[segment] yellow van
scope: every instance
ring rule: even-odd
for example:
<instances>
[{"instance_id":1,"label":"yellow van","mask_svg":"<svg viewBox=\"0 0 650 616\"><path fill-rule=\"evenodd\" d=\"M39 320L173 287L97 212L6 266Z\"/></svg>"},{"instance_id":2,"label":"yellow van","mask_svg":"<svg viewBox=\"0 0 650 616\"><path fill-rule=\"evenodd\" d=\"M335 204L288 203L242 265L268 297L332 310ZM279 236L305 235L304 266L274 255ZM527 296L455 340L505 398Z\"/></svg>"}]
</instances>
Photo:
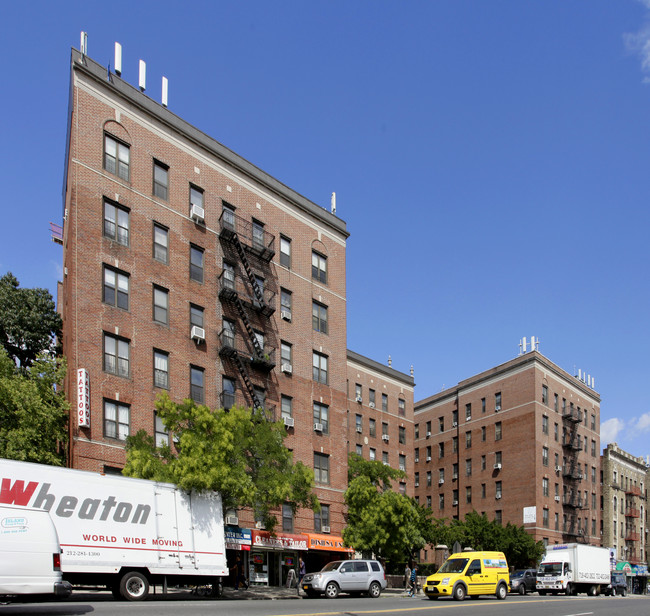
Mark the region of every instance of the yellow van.
<instances>
[{"instance_id":1,"label":"yellow van","mask_svg":"<svg viewBox=\"0 0 650 616\"><path fill-rule=\"evenodd\" d=\"M452 597L456 600L461 601L467 596L477 597L481 595L494 595L501 600L506 599L509 585L509 572L505 555L501 552L475 551L468 551L450 555L437 572L427 577L423 590L428 598L434 600L440 597Z\"/></svg>"}]
</instances>

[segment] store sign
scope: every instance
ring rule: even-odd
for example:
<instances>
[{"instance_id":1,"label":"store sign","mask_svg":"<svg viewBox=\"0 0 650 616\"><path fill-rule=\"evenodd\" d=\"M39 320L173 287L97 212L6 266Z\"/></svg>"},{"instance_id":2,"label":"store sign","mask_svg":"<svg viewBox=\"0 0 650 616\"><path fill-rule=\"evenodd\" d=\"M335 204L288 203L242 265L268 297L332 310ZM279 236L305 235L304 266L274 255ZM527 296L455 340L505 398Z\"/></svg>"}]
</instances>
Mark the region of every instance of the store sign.
<instances>
[{"instance_id":1,"label":"store sign","mask_svg":"<svg viewBox=\"0 0 650 616\"><path fill-rule=\"evenodd\" d=\"M343 537L319 534L308 534L309 545L309 549L316 550L347 552L353 551L353 549L344 545L342 538Z\"/></svg>"},{"instance_id":2,"label":"store sign","mask_svg":"<svg viewBox=\"0 0 650 616\"><path fill-rule=\"evenodd\" d=\"M242 550L246 551L249 550L252 542L251 531L250 529L244 529L239 527L226 525L224 528L225 542L225 546L227 549L238 550Z\"/></svg>"},{"instance_id":3,"label":"store sign","mask_svg":"<svg viewBox=\"0 0 650 616\"><path fill-rule=\"evenodd\" d=\"M279 534L273 536L267 531L252 530L252 543L254 547L259 548L276 549L299 550L307 550L307 535Z\"/></svg>"},{"instance_id":4,"label":"store sign","mask_svg":"<svg viewBox=\"0 0 650 616\"><path fill-rule=\"evenodd\" d=\"M88 373L86 369L77 369L77 425L80 427L90 427L90 385Z\"/></svg>"}]
</instances>

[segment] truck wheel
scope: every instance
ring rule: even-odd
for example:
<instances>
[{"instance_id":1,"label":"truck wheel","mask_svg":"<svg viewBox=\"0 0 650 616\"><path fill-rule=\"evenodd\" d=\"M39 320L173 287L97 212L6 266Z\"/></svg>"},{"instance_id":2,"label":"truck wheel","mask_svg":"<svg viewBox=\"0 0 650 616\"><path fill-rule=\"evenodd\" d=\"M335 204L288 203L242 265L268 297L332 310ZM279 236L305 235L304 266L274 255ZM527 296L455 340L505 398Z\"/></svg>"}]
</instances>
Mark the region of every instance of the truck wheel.
<instances>
[{"instance_id":1,"label":"truck wheel","mask_svg":"<svg viewBox=\"0 0 650 616\"><path fill-rule=\"evenodd\" d=\"M621 596L625 597L626 595L626 590L624 587L621 591Z\"/></svg>"},{"instance_id":2,"label":"truck wheel","mask_svg":"<svg viewBox=\"0 0 650 616\"><path fill-rule=\"evenodd\" d=\"M591 585L593 586L590 586L587 592L588 596L590 596L594 597L598 595L598 587L595 585Z\"/></svg>"},{"instance_id":3,"label":"truck wheel","mask_svg":"<svg viewBox=\"0 0 650 616\"><path fill-rule=\"evenodd\" d=\"M371 583L370 588L369 586L368 594L370 598L377 598L380 596L381 592L381 587L379 583L375 581L375 582Z\"/></svg>"},{"instance_id":4,"label":"truck wheel","mask_svg":"<svg viewBox=\"0 0 650 616\"><path fill-rule=\"evenodd\" d=\"M463 601L465 598L466 594L466 590L463 584L459 583L454 587L453 592L453 598L458 601Z\"/></svg>"},{"instance_id":5,"label":"truck wheel","mask_svg":"<svg viewBox=\"0 0 650 616\"><path fill-rule=\"evenodd\" d=\"M214 582L211 585L210 597L214 598L221 598L223 591L223 586L220 578L215 578Z\"/></svg>"},{"instance_id":6,"label":"truck wheel","mask_svg":"<svg viewBox=\"0 0 650 616\"><path fill-rule=\"evenodd\" d=\"M574 584L570 583L568 583L566 588L565 593L568 596L573 596L577 595L577 589Z\"/></svg>"},{"instance_id":7,"label":"truck wheel","mask_svg":"<svg viewBox=\"0 0 650 616\"><path fill-rule=\"evenodd\" d=\"M538 593L540 596L545 596L547 594L546 591L547 590L539 590Z\"/></svg>"},{"instance_id":8,"label":"truck wheel","mask_svg":"<svg viewBox=\"0 0 650 616\"><path fill-rule=\"evenodd\" d=\"M526 593L526 589L525 584L521 583L518 588L518 591L520 595L525 595Z\"/></svg>"},{"instance_id":9,"label":"truck wheel","mask_svg":"<svg viewBox=\"0 0 650 616\"><path fill-rule=\"evenodd\" d=\"M496 595L497 599L501 600L505 600L507 597L507 588L505 584L501 583L497 588Z\"/></svg>"},{"instance_id":10,"label":"truck wheel","mask_svg":"<svg viewBox=\"0 0 650 616\"><path fill-rule=\"evenodd\" d=\"M149 583L146 577L140 572L136 571L126 572L121 579L120 584L120 593L123 598L130 601L141 601L147 598L149 591Z\"/></svg>"},{"instance_id":11,"label":"truck wheel","mask_svg":"<svg viewBox=\"0 0 650 616\"><path fill-rule=\"evenodd\" d=\"M339 593L339 589L338 585L334 582L329 582L325 589L325 594L326 598L331 599L335 599Z\"/></svg>"}]
</instances>

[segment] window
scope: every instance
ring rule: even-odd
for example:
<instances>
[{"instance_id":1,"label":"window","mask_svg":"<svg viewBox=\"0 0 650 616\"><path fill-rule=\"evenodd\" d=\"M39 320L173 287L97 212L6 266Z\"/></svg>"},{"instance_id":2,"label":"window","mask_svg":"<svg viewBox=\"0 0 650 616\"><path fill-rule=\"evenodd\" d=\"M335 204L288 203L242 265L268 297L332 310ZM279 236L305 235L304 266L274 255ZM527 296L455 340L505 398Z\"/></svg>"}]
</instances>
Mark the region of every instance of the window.
<instances>
[{"instance_id":1,"label":"window","mask_svg":"<svg viewBox=\"0 0 650 616\"><path fill-rule=\"evenodd\" d=\"M283 418L292 418L292 398L285 395L281 395L281 414Z\"/></svg>"},{"instance_id":2,"label":"window","mask_svg":"<svg viewBox=\"0 0 650 616\"><path fill-rule=\"evenodd\" d=\"M262 250L265 248L264 229L264 225L260 221L253 219L252 224L252 243L253 247L257 250Z\"/></svg>"},{"instance_id":3,"label":"window","mask_svg":"<svg viewBox=\"0 0 650 616\"><path fill-rule=\"evenodd\" d=\"M319 383L327 385L328 383L328 357L320 353L313 351L313 380Z\"/></svg>"},{"instance_id":4,"label":"window","mask_svg":"<svg viewBox=\"0 0 650 616\"><path fill-rule=\"evenodd\" d=\"M289 268L291 267L291 240L281 235L280 240L280 265Z\"/></svg>"},{"instance_id":5,"label":"window","mask_svg":"<svg viewBox=\"0 0 650 616\"><path fill-rule=\"evenodd\" d=\"M402 398L398 398L398 415L404 417L405 415L405 400Z\"/></svg>"},{"instance_id":6,"label":"window","mask_svg":"<svg viewBox=\"0 0 650 616\"><path fill-rule=\"evenodd\" d=\"M481 471L486 470L486 455L481 455Z\"/></svg>"},{"instance_id":7,"label":"window","mask_svg":"<svg viewBox=\"0 0 650 616\"><path fill-rule=\"evenodd\" d=\"M163 351L154 350L154 386L157 387L167 389L169 388L169 368L168 364L169 358L169 354Z\"/></svg>"},{"instance_id":8,"label":"window","mask_svg":"<svg viewBox=\"0 0 650 616\"><path fill-rule=\"evenodd\" d=\"M548 478L544 477L543 479L542 477L543 496L548 497L549 495L549 482Z\"/></svg>"},{"instance_id":9,"label":"window","mask_svg":"<svg viewBox=\"0 0 650 616\"><path fill-rule=\"evenodd\" d=\"M382 411L387 412L388 410L388 398L387 394L382 394Z\"/></svg>"},{"instance_id":10,"label":"window","mask_svg":"<svg viewBox=\"0 0 650 616\"><path fill-rule=\"evenodd\" d=\"M364 455L363 454L363 448L361 444L356 444L356 454L360 456Z\"/></svg>"},{"instance_id":11,"label":"window","mask_svg":"<svg viewBox=\"0 0 650 616\"><path fill-rule=\"evenodd\" d=\"M282 287L280 296L281 298L281 316L284 320L291 321L292 315L292 293Z\"/></svg>"},{"instance_id":12,"label":"window","mask_svg":"<svg viewBox=\"0 0 650 616\"><path fill-rule=\"evenodd\" d=\"M481 485L481 498L484 499L486 498L486 485L487 484L483 483Z\"/></svg>"},{"instance_id":13,"label":"window","mask_svg":"<svg viewBox=\"0 0 650 616\"><path fill-rule=\"evenodd\" d=\"M375 448L370 448L369 453L369 459L372 461L376 460L376 452Z\"/></svg>"},{"instance_id":14,"label":"window","mask_svg":"<svg viewBox=\"0 0 650 616\"><path fill-rule=\"evenodd\" d=\"M444 456L444 443L439 443L438 446L439 454L439 458L443 458Z\"/></svg>"},{"instance_id":15,"label":"window","mask_svg":"<svg viewBox=\"0 0 650 616\"><path fill-rule=\"evenodd\" d=\"M236 344L236 331L235 322L228 319L223 319L223 328L220 334L220 341L223 348L227 348L234 349Z\"/></svg>"},{"instance_id":16,"label":"window","mask_svg":"<svg viewBox=\"0 0 650 616\"><path fill-rule=\"evenodd\" d=\"M388 436L388 423L384 422L382 422L382 436Z\"/></svg>"},{"instance_id":17,"label":"window","mask_svg":"<svg viewBox=\"0 0 650 616\"><path fill-rule=\"evenodd\" d=\"M549 512L548 508L544 507L543 510L543 519L542 523L544 528L548 528L549 526Z\"/></svg>"},{"instance_id":18,"label":"window","mask_svg":"<svg viewBox=\"0 0 650 616\"><path fill-rule=\"evenodd\" d=\"M129 310L129 275L118 271L104 265L103 301L103 302L124 310Z\"/></svg>"},{"instance_id":19,"label":"window","mask_svg":"<svg viewBox=\"0 0 650 616\"><path fill-rule=\"evenodd\" d=\"M481 429L481 439L484 443L486 440L486 426L482 426Z\"/></svg>"},{"instance_id":20,"label":"window","mask_svg":"<svg viewBox=\"0 0 650 616\"><path fill-rule=\"evenodd\" d=\"M414 485L415 487L419 487L419 472L415 472L414 477Z\"/></svg>"},{"instance_id":21,"label":"window","mask_svg":"<svg viewBox=\"0 0 650 616\"><path fill-rule=\"evenodd\" d=\"M324 526L325 527L330 528L330 506L321 504L321 508L320 512L314 512L314 532L322 532Z\"/></svg>"},{"instance_id":22,"label":"window","mask_svg":"<svg viewBox=\"0 0 650 616\"><path fill-rule=\"evenodd\" d=\"M466 449L467 449L471 448L472 444L472 435L471 431L467 431L465 435L466 439Z\"/></svg>"},{"instance_id":23,"label":"window","mask_svg":"<svg viewBox=\"0 0 650 616\"><path fill-rule=\"evenodd\" d=\"M596 456L596 441L592 439L591 442L591 454L592 456ZM586 439L585 440L586 442Z\"/></svg>"},{"instance_id":24,"label":"window","mask_svg":"<svg viewBox=\"0 0 650 616\"><path fill-rule=\"evenodd\" d=\"M542 387L542 403L546 405L548 405L548 388L545 384Z\"/></svg>"},{"instance_id":25,"label":"window","mask_svg":"<svg viewBox=\"0 0 650 616\"><path fill-rule=\"evenodd\" d=\"M482 413L485 413L486 411L486 398L482 398L481 401L481 409Z\"/></svg>"},{"instance_id":26,"label":"window","mask_svg":"<svg viewBox=\"0 0 650 616\"><path fill-rule=\"evenodd\" d=\"M190 303L190 331L193 326L204 328L204 309L201 307Z\"/></svg>"},{"instance_id":27,"label":"window","mask_svg":"<svg viewBox=\"0 0 650 616\"><path fill-rule=\"evenodd\" d=\"M592 483L595 483L596 481L596 467L592 467L591 470L591 479Z\"/></svg>"},{"instance_id":28,"label":"window","mask_svg":"<svg viewBox=\"0 0 650 616\"><path fill-rule=\"evenodd\" d=\"M129 182L129 166L130 150L129 146L121 142L106 133L104 136L104 169L124 180Z\"/></svg>"},{"instance_id":29,"label":"window","mask_svg":"<svg viewBox=\"0 0 650 616\"><path fill-rule=\"evenodd\" d=\"M398 461L399 466L399 470L404 471L406 471L406 456L403 454L399 454Z\"/></svg>"},{"instance_id":30,"label":"window","mask_svg":"<svg viewBox=\"0 0 650 616\"><path fill-rule=\"evenodd\" d=\"M405 444L406 442L406 428L402 426L399 426L398 440L400 444Z\"/></svg>"},{"instance_id":31,"label":"window","mask_svg":"<svg viewBox=\"0 0 650 616\"><path fill-rule=\"evenodd\" d=\"M190 184L190 209L194 204L202 209L204 208L204 194L203 190Z\"/></svg>"},{"instance_id":32,"label":"window","mask_svg":"<svg viewBox=\"0 0 650 616\"><path fill-rule=\"evenodd\" d=\"M377 436L376 435L376 420L371 418L369 420L369 435L373 437Z\"/></svg>"},{"instance_id":33,"label":"window","mask_svg":"<svg viewBox=\"0 0 650 616\"><path fill-rule=\"evenodd\" d=\"M234 379L227 377L223 377L222 380L222 400L221 398L222 407L227 410L231 408L235 403L235 399L236 383ZM284 413L284 406L283 411Z\"/></svg>"},{"instance_id":34,"label":"window","mask_svg":"<svg viewBox=\"0 0 650 616\"><path fill-rule=\"evenodd\" d=\"M542 418L542 430L543 434L548 435L549 431L548 420L548 418L545 414Z\"/></svg>"},{"instance_id":35,"label":"window","mask_svg":"<svg viewBox=\"0 0 650 616\"><path fill-rule=\"evenodd\" d=\"M314 301L312 303L312 326L314 331L326 334L328 333L328 317L327 306Z\"/></svg>"},{"instance_id":36,"label":"window","mask_svg":"<svg viewBox=\"0 0 650 616\"><path fill-rule=\"evenodd\" d=\"M236 221L235 208L223 201L222 207L221 224L222 228L231 230L232 231L236 231Z\"/></svg>"},{"instance_id":37,"label":"window","mask_svg":"<svg viewBox=\"0 0 650 616\"><path fill-rule=\"evenodd\" d=\"M453 437L452 438L452 453L456 453L458 450L458 438L459 437L455 436Z\"/></svg>"},{"instance_id":38,"label":"window","mask_svg":"<svg viewBox=\"0 0 650 616\"><path fill-rule=\"evenodd\" d=\"M472 500L472 490L471 486L467 486L466 489L466 502L467 504L471 504Z\"/></svg>"},{"instance_id":39,"label":"window","mask_svg":"<svg viewBox=\"0 0 650 616\"><path fill-rule=\"evenodd\" d=\"M549 451L547 447L543 447L542 454L542 462L544 466L548 466L549 459L548 456Z\"/></svg>"},{"instance_id":40,"label":"window","mask_svg":"<svg viewBox=\"0 0 650 616\"><path fill-rule=\"evenodd\" d=\"M419 448L415 448L414 451L414 460L417 464L419 461Z\"/></svg>"},{"instance_id":41,"label":"window","mask_svg":"<svg viewBox=\"0 0 650 616\"><path fill-rule=\"evenodd\" d=\"M316 483L323 484L329 484L329 456L327 455L315 452L314 455L314 478Z\"/></svg>"},{"instance_id":42,"label":"window","mask_svg":"<svg viewBox=\"0 0 650 616\"><path fill-rule=\"evenodd\" d=\"M190 245L190 279L202 283L204 279L204 250L198 246Z\"/></svg>"},{"instance_id":43,"label":"window","mask_svg":"<svg viewBox=\"0 0 650 616\"><path fill-rule=\"evenodd\" d=\"M282 506L282 525L283 531L289 532L293 532L293 511L291 505L285 503Z\"/></svg>"},{"instance_id":44,"label":"window","mask_svg":"<svg viewBox=\"0 0 650 616\"><path fill-rule=\"evenodd\" d=\"M472 475L472 459L470 458L471 459L466 459L466 476L468 476L468 477Z\"/></svg>"},{"instance_id":45,"label":"window","mask_svg":"<svg viewBox=\"0 0 650 616\"><path fill-rule=\"evenodd\" d=\"M328 433L328 406L320 403L314 402L313 409L313 415L314 423L318 423L322 424L322 433Z\"/></svg>"},{"instance_id":46,"label":"window","mask_svg":"<svg viewBox=\"0 0 650 616\"><path fill-rule=\"evenodd\" d=\"M154 259L163 263L168 263L168 229L154 222L153 229L153 257Z\"/></svg>"},{"instance_id":47,"label":"window","mask_svg":"<svg viewBox=\"0 0 650 616\"><path fill-rule=\"evenodd\" d=\"M431 487L432 483L432 473L431 471L427 471L426 474L426 485L427 487Z\"/></svg>"},{"instance_id":48,"label":"window","mask_svg":"<svg viewBox=\"0 0 650 616\"><path fill-rule=\"evenodd\" d=\"M382 461L384 465L389 465L389 454L387 451L383 451L382 454Z\"/></svg>"},{"instance_id":49,"label":"window","mask_svg":"<svg viewBox=\"0 0 650 616\"><path fill-rule=\"evenodd\" d=\"M452 427L456 427L458 424L458 412L457 410L453 410L452 413Z\"/></svg>"},{"instance_id":50,"label":"window","mask_svg":"<svg viewBox=\"0 0 650 616\"><path fill-rule=\"evenodd\" d=\"M498 441L502 439L502 423L500 422L496 422L495 425L495 441Z\"/></svg>"},{"instance_id":51,"label":"window","mask_svg":"<svg viewBox=\"0 0 650 616\"><path fill-rule=\"evenodd\" d=\"M129 341L109 334L104 333L104 371L118 376L125 377L129 377L130 349L130 345Z\"/></svg>"},{"instance_id":52,"label":"window","mask_svg":"<svg viewBox=\"0 0 650 616\"><path fill-rule=\"evenodd\" d=\"M559 426L557 422L555 422L554 425L554 439L555 441L559 441Z\"/></svg>"},{"instance_id":53,"label":"window","mask_svg":"<svg viewBox=\"0 0 650 616\"><path fill-rule=\"evenodd\" d=\"M130 416L130 406L116 402L104 400L104 436L124 441L129 434Z\"/></svg>"},{"instance_id":54,"label":"window","mask_svg":"<svg viewBox=\"0 0 650 616\"><path fill-rule=\"evenodd\" d=\"M494 519L495 523L500 524L502 524L502 510L495 510L495 517Z\"/></svg>"},{"instance_id":55,"label":"window","mask_svg":"<svg viewBox=\"0 0 650 616\"><path fill-rule=\"evenodd\" d=\"M160 417L158 416L156 411L154 411L154 431L155 441L156 447L160 447L167 446L170 444L169 434L164 425Z\"/></svg>"},{"instance_id":56,"label":"window","mask_svg":"<svg viewBox=\"0 0 650 616\"><path fill-rule=\"evenodd\" d=\"M594 414L592 414L591 417L591 426L590 426L592 431L596 429L596 418Z\"/></svg>"},{"instance_id":57,"label":"window","mask_svg":"<svg viewBox=\"0 0 650 616\"><path fill-rule=\"evenodd\" d=\"M164 200L168 200L168 177L169 167L161 162L154 160L153 185L153 195Z\"/></svg>"},{"instance_id":58,"label":"window","mask_svg":"<svg viewBox=\"0 0 650 616\"><path fill-rule=\"evenodd\" d=\"M324 256L314 251L312 253L312 278L324 284L327 284L327 258Z\"/></svg>"},{"instance_id":59,"label":"window","mask_svg":"<svg viewBox=\"0 0 650 616\"><path fill-rule=\"evenodd\" d=\"M431 457L432 450L431 446L427 446L426 449L426 460L427 462L430 461L432 456Z\"/></svg>"},{"instance_id":60,"label":"window","mask_svg":"<svg viewBox=\"0 0 650 616\"><path fill-rule=\"evenodd\" d=\"M501 392L497 392L495 395L495 411L500 411L501 409L502 399Z\"/></svg>"},{"instance_id":61,"label":"window","mask_svg":"<svg viewBox=\"0 0 650 616\"><path fill-rule=\"evenodd\" d=\"M498 499L502 498L502 482L500 481L496 481L495 484L495 497Z\"/></svg>"},{"instance_id":62,"label":"window","mask_svg":"<svg viewBox=\"0 0 650 616\"><path fill-rule=\"evenodd\" d=\"M471 403L467 404L466 405L466 421L472 420L471 419L472 414L471 407Z\"/></svg>"},{"instance_id":63,"label":"window","mask_svg":"<svg viewBox=\"0 0 650 616\"><path fill-rule=\"evenodd\" d=\"M281 341L281 363L283 371L285 366L292 367L292 345L284 341Z\"/></svg>"},{"instance_id":64,"label":"window","mask_svg":"<svg viewBox=\"0 0 650 616\"><path fill-rule=\"evenodd\" d=\"M129 211L117 204L104 199L104 236L115 241L119 244L129 246Z\"/></svg>"},{"instance_id":65,"label":"window","mask_svg":"<svg viewBox=\"0 0 650 616\"><path fill-rule=\"evenodd\" d=\"M362 401L362 385L356 382L355 387L355 399L358 403Z\"/></svg>"},{"instance_id":66,"label":"window","mask_svg":"<svg viewBox=\"0 0 650 616\"><path fill-rule=\"evenodd\" d=\"M444 494L439 494L439 509L444 509ZM429 507L431 506L430 499L431 497L428 496L427 498Z\"/></svg>"},{"instance_id":67,"label":"window","mask_svg":"<svg viewBox=\"0 0 650 616\"><path fill-rule=\"evenodd\" d=\"M204 401L204 369L196 366L190 366L190 395L191 399L198 403L202 404Z\"/></svg>"},{"instance_id":68,"label":"window","mask_svg":"<svg viewBox=\"0 0 650 616\"><path fill-rule=\"evenodd\" d=\"M414 427L414 438L415 440L419 439L419 424L415 424Z\"/></svg>"},{"instance_id":69,"label":"window","mask_svg":"<svg viewBox=\"0 0 650 616\"><path fill-rule=\"evenodd\" d=\"M454 463L452 467L452 480L457 480L458 478L459 469L458 467L458 463Z\"/></svg>"},{"instance_id":70,"label":"window","mask_svg":"<svg viewBox=\"0 0 650 616\"><path fill-rule=\"evenodd\" d=\"M163 324L168 324L169 315L168 314L168 309L169 303L168 292L166 289L154 285L153 290L153 321Z\"/></svg>"},{"instance_id":71,"label":"window","mask_svg":"<svg viewBox=\"0 0 650 616\"><path fill-rule=\"evenodd\" d=\"M445 478L445 470L444 468L440 468L439 471L439 482L438 480L439 485L440 485L444 484Z\"/></svg>"},{"instance_id":72,"label":"window","mask_svg":"<svg viewBox=\"0 0 650 616\"><path fill-rule=\"evenodd\" d=\"M369 405L373 408L375 407L376 401L376 393L374 389L369 388L368 392L369 396Z\"/></svg>"}]
</instances>

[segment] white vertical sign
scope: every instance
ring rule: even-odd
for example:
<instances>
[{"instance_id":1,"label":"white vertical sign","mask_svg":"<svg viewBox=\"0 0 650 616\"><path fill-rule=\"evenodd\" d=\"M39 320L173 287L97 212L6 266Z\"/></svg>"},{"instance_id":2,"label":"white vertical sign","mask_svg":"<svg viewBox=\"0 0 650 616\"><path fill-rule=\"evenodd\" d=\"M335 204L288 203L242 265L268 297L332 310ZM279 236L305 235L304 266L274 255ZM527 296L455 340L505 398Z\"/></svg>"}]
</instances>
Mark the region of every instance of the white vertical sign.
<instances>
[{"instance_id":1,"label":"white vertical sign","mask_svg":"<svg viewBox=\"0 0 650 616\"><path fill-rule=\"evenodd\" d=\"M523 523L525 524L532 523L536 523L536 509L535 505L530 507L523 507Z\"/></svg>"},{"instance_id":2,"label":"white vertical sign","mask_svg":"<svg viewBox=\"0 0 650 616\"><path fill-rule=\"evenodd\" d=\"M90 389L89 376L86 369L77 369L77 409L78 427L90 427Z\"/></svg>"}]
</instances>

